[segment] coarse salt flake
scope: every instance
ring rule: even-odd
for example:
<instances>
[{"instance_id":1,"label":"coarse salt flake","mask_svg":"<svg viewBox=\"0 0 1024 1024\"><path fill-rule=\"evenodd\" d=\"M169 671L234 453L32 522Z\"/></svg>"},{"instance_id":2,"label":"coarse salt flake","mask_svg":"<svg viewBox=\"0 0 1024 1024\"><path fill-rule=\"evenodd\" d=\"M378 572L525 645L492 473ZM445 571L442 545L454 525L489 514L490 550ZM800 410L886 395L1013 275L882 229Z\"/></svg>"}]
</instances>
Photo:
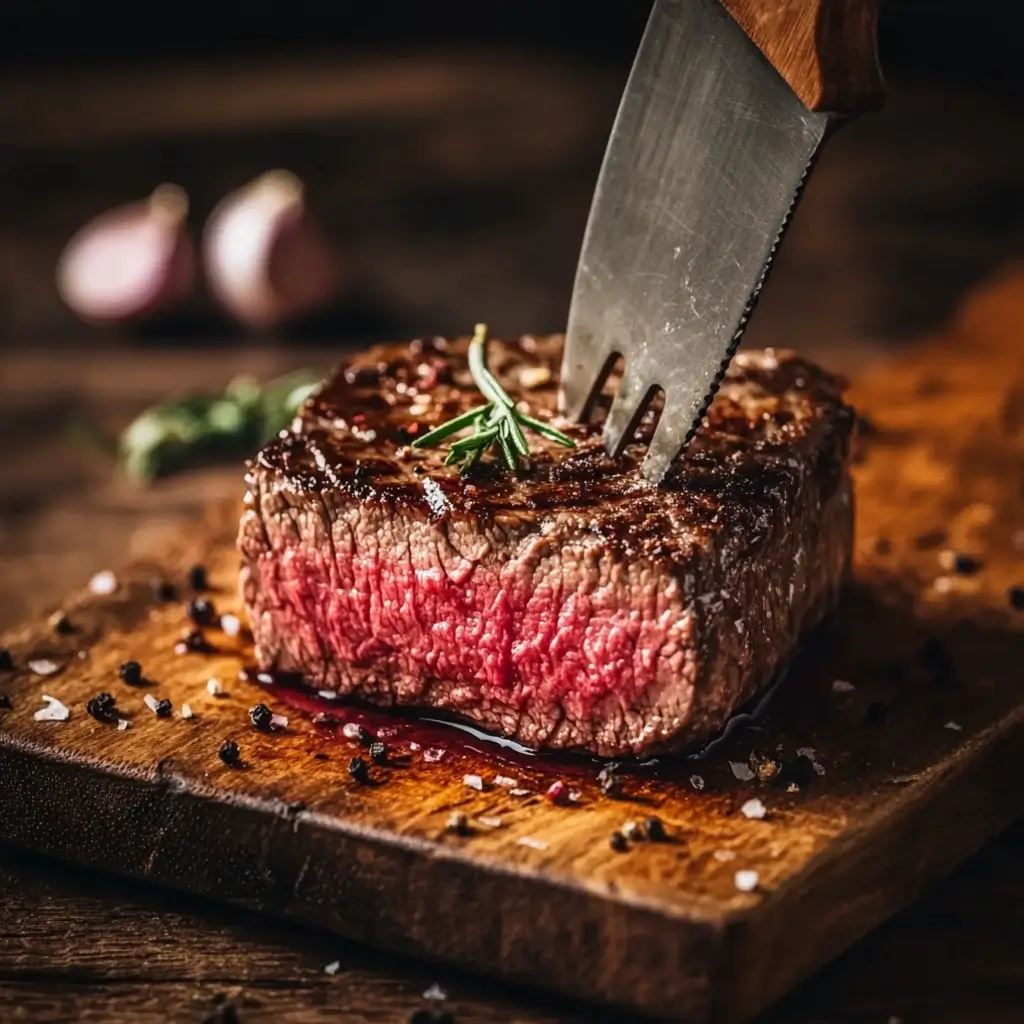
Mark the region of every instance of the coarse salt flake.
<instances>
[{"instance_id":1,"label":"coarse salt flake","mask_svg":"<svg viewBox=\"0 0 1024 1024\"><path fill-rule=\"evenodd\" d=\"M427 990L423 992L423 998L432 1001L443 1001L447 1000L447 993L441 988L439 984L433 983Z\"/></svg>"},{"instance_id":2,"label":"coarse salt flake","mask_svg":"<svg viewBox=\"0 0 1024 1024\"><path fill-rule=\"evenodd\" d=\"M516 779L501 775L496 775L493 780L494 784L501 787L511 789L516 788L518 784Z\"/></svg>"},{"instance_id":3,"label":"coarse salt flake","mask_svg":"<svg viewBox=\"0 0 1024 1024\"><path fill-rule=\"evenodd\" d=\"M751 892L756 889L759 883L759 877L758 872L751 870L740 870L735 873L734 882L736 889L741 892Z\"/></svg>"},{"instance_id":4,"label":"coarse salt flake","mask_svg":"<svg viewBox=\"0 0 1024 1024\"><path fill-rule=\"evenodd\" d=\"M117 728L120 731L124 731L128 729L130 725L129 721L125 719L118 719Z\"/></svg>"},{"instance_id":5,"label":"coarse salt flake","mask_svg":"<svg viewBox=\"0 0 1024 1024\"><path fill-rule=\"evenodd\" d=\"M280 714L272 714L270 722L271 729L285 729L288 725L288 717Z\"/></svg>"},{"instance_id":6,"label":"coarse salt flake","mask_svg":"<svg viewBox=\"0 0 1024 1024\"><path fill-rule=\"evenodd\" d=\"M740 781L749 781L755 778L755 773L746 763L730 761L730 768L735 778Z\"/></svg>"},{"instance_id":7,"label":"coarse salt flake","mask_svg":"<svg viewBox=\"0 0 1024 1024\"><path fill-rule=\"evenodd\" d=\"M944 724L944 728L948 730L955 731L962 731L962 725L954 721L949 721Z\"/></svg>"},{"instance_id":8,"label":"coarse salt flake","mask_svg":"<svg viewBox=\"0 0 1024 1024\"><path fill-rule=\"evenodd\" d=\"M210 678L207 682L206 687L208 694L212 696L221 696L223 693L223 689L219 680L215 678Z\"/></svg>"},{"instance_id":9,"label":"coarse salt flake","mask_svg":"<svg viewBox=\"0 0 1024 1024\"><path fill-rule=\"evenodd\" d=\"M88 586L89 591L96 595L105 596L113 594L118 589L118 582L114 573L108 570L104 570L95 574L90 580Z\"/></svg>"},{"instance_id":10,"label":"coarse salt flake","mask_svg":"<svg viewBox=\"0 0 1024 1024\"><path fill-rule=\"evenodd\" d=\"M729 862L735 859L737 855L734 851L725 849L714 851L713 855L714 859L720 862L725 863Z\"/></svg>"},{"instance_id":11,"label":"coarse salt flake","mask_svg":"<svg viewBox=\"0 0 1024 1024\"><path fill-rule=\"evenodd\" d=\"M329 689L318 690L318 696L327 700L334 700L338 698L338 695L337 691Z\"/></svg>"},{"instance_id":12,"label":"coarse salt flake","mask_svg":"<svg viewBox=\"0 0 1024 1024\"><path fill-rule=\"evenodd\" d=\"M44 694L40 697L47 705L34 713L34 719L38 721L64 721L68 719L70 715L70 709L55 697Z\"/></svg>"},{"instance_id":13,"label":"coarse salt flake","mask_svg":"<svg viewBox=\"0 0 1024 1024\"><path fill-rule=\"evenodd\" d=\"M763 802L760 799L754 798L745 802L740 809L742 814L746 817L752 819L762 819L766 816L767 810Z\"/></svg>"},{"instance_id":14,"label":"coarse salt flake","mask_svg":"<svg viewBox=\"0 0 1024 1024\"><path fill-rule=\"evenodd\" d=\"M180 714L182 719L190 719L194 717L194 713L189 703L182 703Z\"/></svg>"},{"instance_id":15,"label":"coarse salt flake","mask_svg":"<svg viewBox=\"0 0 1024 1024\"><path fill-rule=\"evenodd\" d=\"M468 774L463 777L463 784L468 787L482 792L484 788L484 783L481 776L473 774Z\"/></svg>"},{"instance_id":16,"label":"coarse salt flake","mask_svg":"<svg viewBox=\"0 0 1024 1024\"><path fill-rule=\"evenodd\" d=\"M517 845L525 846L537 850L546 850L548 845L544 842L533 837L527 836L522 836L517 841Z\"/></svg>"},{"instance_id":17,"label":"coarse salt flake","mask_svg":"<svg viewBox=\"0 0 1024 1024\"><path fill-rule=\"evenodd\" d=\"M503 823L501 818L489 816L482 816L477 818L477 821L482 825L488 828L496 829L501 827Z\"/></svg>"},{"instance_id":18,"label":"coarse salt flake","mask_svg":"<svg viewBox=\"0 0 1024 1024\"><path fill-rule=\"evenodd\" d=\"M60 665L49 659L30 660L27 665L34 674L42 676L50 676L55 674L60 671Z\"/></svg>"},{"instance_id":19,"label":"coarse salt flake","mask_svg":"<svg viewBox=\"0 0 1024 1024\"><path fill-rule=\"evenodd\" d=\"M832 684L832 690L836 693L849 693L855 690L854 684L846 680L840 679L835 679Z\"/></svg>"},{"instance_id":20,"label":"coarse salt flake","mask_svg":"<svg viewBox=\"0 0 1024 1024\"><path fill-rule=\"evenodd\" d=\"M509 795L513 797L520 798L531 795L532 791L524 788L514 788L509 791Z\"/></svg>"},{"instance_id":21,"label":"coarse salt flake","mask_svg":"<svg viewBox=\"0 0 1024 1024\"><path fill-rule=\"evenodd\" d=\"M236 637L240 634L241 628L241 621L239 617L232 614L225 614L220 617L220 628L228 637Z\"/></svg>"},{"instance_id":22,"label":"coarse salt flake","mask_svg":"<svg viewBox=\"0 0 1024 1024\"><path fill-rule=\"evenodd\" d=\"M155 713L160 702L151 694L146 694L144 697L144 702L149 709Z\"/></svg>"},{"instance_id":23,"label":"coarse salt flake","mask_svg":"<svg viewBox=\"0 0 1024 1024\"><path fill-rule=\"evenodd\" d=\"M325 965L324 970L324 974L333 975L337 974L341 966L340 961L336 960Z\"/></svg>"}]
</instances>

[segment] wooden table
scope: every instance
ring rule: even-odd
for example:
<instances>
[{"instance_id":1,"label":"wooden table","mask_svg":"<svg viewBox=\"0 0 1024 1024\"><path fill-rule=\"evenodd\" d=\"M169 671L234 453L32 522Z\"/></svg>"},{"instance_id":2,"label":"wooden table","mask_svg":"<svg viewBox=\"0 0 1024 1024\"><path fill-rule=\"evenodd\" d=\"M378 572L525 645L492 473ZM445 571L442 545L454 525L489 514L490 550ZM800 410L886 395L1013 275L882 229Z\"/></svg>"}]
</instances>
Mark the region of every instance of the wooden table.
<instances>
[{"instance_id":1,"label":"wooden table","mask_svg":"<svg viewBox=\"0 0 1024 1024\"><path fill-rule=\"evenodd\" d=\"M0 436L4 437L0 485L0 623L47 611L93 572L160 544L212 497L239 492L238 470L204 472L141 493L114 481L106 457L67 438L68 418L83 415L115 428L166 391L225 381L239 368L265 376L294 365L331 361L325 347L196 345L196 331L219 329L209 318L191 326L192 348L105 336L101 350L61 312L51 293L52 258L78 218L115 199L105 176L141 132L126 113L114 138L99 138L65 115L23 116L18 153L0 172L11 185L53 166L69 131L80 158L78 199L53 206L65 185L54 177L0 223L0 324ZM536 1023L601 1020L590 1011L347 946L336 939L258 920L243 913L4 851L0 853L0 1017L4 1021L199 1022L225 998L236 1005L242 1022L397 1022L422 1005L421 992L437 981L458 1005L458 1021ZM1024 160L1020 114L977 97L898 89L889 114L838 139L814 181L750 335L751 344L793 342L838 369L854 370L911 332L947 318L967 282L990 270L1021 239L1020 183ZM528 182L471 147L452 119L442 147L409 128L417 160L431 153L430 188L469 189L484 218L463 210L461 223L403 228L402 217L422 208L425 194L396 177L387 184L412 199L375 216L354 214L403 129L354 169L334 187L333 216L349 222L353 248L378 290L376 307L398 315L342 323L337 336L457 328L479 317L481 302L503 330L557 327L600 144L618 82L561 94L577 127L570 144L555 129L533 133ZM1018 1021L1024 1000L1024 825L991 844L954 878L869 938L763 1018L763 1024L890 1020L984 1024ZM392 110L354 71L322 117L344 117L352 95L364 98L351 123ZM231 169L201 181L207 200L234 175L258 171L277 154L252 140ZM160 168L138 164L117 180L121 198L140 194ZM553 83L537 82L508 119L521 123L543 108ZM435 75L429 111L463 105L461 86ZM283 139L314 171L325 144L319 127L303 150L292 133ZM457 116L480 126L500 107L500 89ZM194 170L200 162L182 142L170 161ZM216 132L235 115L212 110L203 131ZM202 140L175 120L171 109L166 128ZM253 117L252 133L273 127Z\"/></svg>"}]
</instances>

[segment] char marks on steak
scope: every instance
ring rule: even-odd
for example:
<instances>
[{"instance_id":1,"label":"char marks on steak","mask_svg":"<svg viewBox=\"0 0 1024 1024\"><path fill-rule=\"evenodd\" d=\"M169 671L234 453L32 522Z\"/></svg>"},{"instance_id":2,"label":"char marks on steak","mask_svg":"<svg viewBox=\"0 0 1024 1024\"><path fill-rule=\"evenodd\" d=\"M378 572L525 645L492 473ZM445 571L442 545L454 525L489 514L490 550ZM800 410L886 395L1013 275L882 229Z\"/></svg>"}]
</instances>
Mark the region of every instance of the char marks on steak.
<instances>
[{"instance_id":1,"label":"char marks on steak","mask_svg":"<svg viewBox=\"0 0 1024 1024\"><path fill-rule=\"evenodd\" d=\"M300 413L293 430L267 446L248 467L246 505L240 528L241 584L261 667L302 672L311 685L380 704L440 708L535 748L585 749L606 757L681 749L711 739L734 711L767 685L798 642L834 606L852 549L852 502L848 463L852 415L834 378L788 351L737 354L695 440L659 489L648 486L637 471L654 423L648 415L621 461L606 456L597 429L560 423L554 414L560 337L490 342L490 364L511 394L573 436L578 447L567 451L531 433L531 459L516 477L496 463L483 463L468 478L443 465L445 449L413 450L413 439L481 401L466 368L467 340L380 347L343 366Z\"/></svg>"}]
</instances>

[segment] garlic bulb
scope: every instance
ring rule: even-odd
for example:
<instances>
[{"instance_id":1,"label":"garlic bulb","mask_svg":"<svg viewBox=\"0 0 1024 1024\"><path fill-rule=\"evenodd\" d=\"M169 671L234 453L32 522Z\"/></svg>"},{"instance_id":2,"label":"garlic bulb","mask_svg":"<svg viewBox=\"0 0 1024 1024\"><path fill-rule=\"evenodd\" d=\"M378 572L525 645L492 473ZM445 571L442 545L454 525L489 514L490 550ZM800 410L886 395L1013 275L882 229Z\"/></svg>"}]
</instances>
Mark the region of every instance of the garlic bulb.
<instances>
[{"instance_id":1,"label":"garlic bulb","mask_svg":"<svg viewBox=\"0 0 1024 1024\"><path fill-rule=\"evenodd\" d=\"M187 195L180 187L166 183L157 188L147 199L105 212L84 225L67 244L59 260L56 273L58 291L69 308L88 322L100 323L124 322L151 313L184 299L194 286L195 252L185 227L189 206Z\"/></svg>"},{"instance_id":2,"label":"garlic bulb","mask_svg":"<svg viewBox=\"0 0 1024 1024\"><path fill-rule=\"evenodd\" d=\"M339 294L343 278L340 255L306 209L303 184L294 174L279 169L266 173L225 198L214 211L204 231L203 248L205 266L212 293L229 314L246 326L260 328L272 327L329 304Z\"/></svg>"}]
</instances>

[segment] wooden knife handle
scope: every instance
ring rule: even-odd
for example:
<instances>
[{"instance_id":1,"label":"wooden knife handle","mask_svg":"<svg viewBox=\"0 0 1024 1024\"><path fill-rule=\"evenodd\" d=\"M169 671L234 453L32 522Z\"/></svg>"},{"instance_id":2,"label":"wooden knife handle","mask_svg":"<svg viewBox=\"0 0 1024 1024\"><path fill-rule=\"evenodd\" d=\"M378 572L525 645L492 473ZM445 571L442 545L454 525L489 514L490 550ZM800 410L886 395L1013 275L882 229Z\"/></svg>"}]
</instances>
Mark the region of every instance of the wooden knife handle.
<instances>
[{"instance_id":1,"label":"wooden knife handle","mask_svg":"<svg viewBox=\"0 0 1024 1024\"><path fill-rule=\"evenodd\" d=\"M725 7L810 110L851 115L881 106L884 90L877 49L877 25L881 0L721 0Z\"/></svg>"}]
</instances>

